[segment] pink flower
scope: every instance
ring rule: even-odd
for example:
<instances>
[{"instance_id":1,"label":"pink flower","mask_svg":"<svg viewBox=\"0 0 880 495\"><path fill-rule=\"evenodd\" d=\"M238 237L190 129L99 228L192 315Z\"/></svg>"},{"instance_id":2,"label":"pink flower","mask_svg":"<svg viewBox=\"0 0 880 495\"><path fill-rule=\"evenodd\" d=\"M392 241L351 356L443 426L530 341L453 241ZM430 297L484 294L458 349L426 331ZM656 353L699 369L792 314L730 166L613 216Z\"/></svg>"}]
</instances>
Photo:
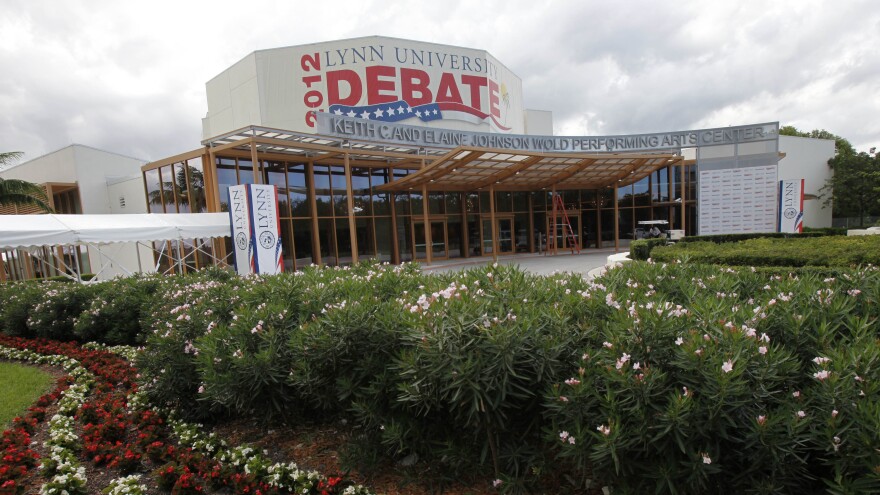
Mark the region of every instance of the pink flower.
<instances>
[{"instance_id":1,"label":"pink flower","mask_svg":"<svg viewBox=\"0 0 880 495\"><path fill-rule=\"evenodd\" d=\"M503 481L500 479L495 479L492 483L492 485L495 489L503 484Z\"/></svg>"},{"instance_id":2,"label":"pink flower","mask_svg":"<svg viewBox=\"0 0 880 495\"><path fill-rule=\"evenodd\" d=\"M767 347L765 346L760 346L758 349L759 354L764 355L767 353Z\"/></svg>"},{"instance_id":3,"label":"pink flower","mask_svg":"<svg viewBox=\"0 0 880 495\"><path fill-rule=\"evenodd\" d=\"M732 360L728 360L723 364L721 368L724 373L728 373L732 371L733 369L733 364Z\"/></svg>"},{"instance_id":4,"label":"pink flower","mask_svg":"<svg viewBox=\"0 0 880 495\"><path fill-rule=\"evenodd\" d=\"M565 383L570 386L574 386L579 384L581 383L580 380L579 380L575 378L570 378L566 380Z\"/></svg>"},{"instance_id":5,"label":"pink flower","mask_svg":"<svg viewBox=\"0 0 880 495\"><path fill-rule=\"evenodd\" d=\"M611 430L610 426L600 425L595 429L601 433L606 436L610 435L611 431Z\"/></svg>"},{"instance_id":6,"label":"pink flower","mask_svg":"<svg viewBox=\"0 0 880 495\"><path fill-rule=\"evenodd\" d=\"M834 409L831 414L832 418L836 418L839 413L839 411L835 409Z\"/></svg>"},{"instance_id":7,"label":"pink flower","mask_svg":"<svg viewBox=\"0 0 880 495\"><path fill-rule=\"evenodd\" d=\"M710 464L713 462L712 461L708 454L708 453L703 452L705 453L701 453L702 459L704 464Z\"/></svg>"},{"instance_id":8,"label":"pink flower","mask_svg":"<svg viewBox=\"0 0 880 495\"><path fill-rule=\"evenodd\" d=\"M823 381L829 377L830 376L830 372L826 370L821 370L821 371L814 373L813 377L814 376L817 380Z\"/></svg>"},{"instance_id":9,"label":"pink flower","mask_svg":"<svg viewBox=\"0 0 880 495\"><path fill-rule=\"evenodd\" d=\"M805 418L806 414L803 410L798 410L796 414L797 414L798 418Z\"/></svg>"},{"instance_id":10,"label":"pink flower","mask_svg":"<svg viewBox=\"0 0 880 495\"><path fill-rule=\"evenodd\" d=\"M624 364L628 362L631 356L627 353L623 353L621 357L616 361L616 369L620 370L624 365Z\"/></svg>"},{"instance_id":11,"label":"pink flower","mask_svg":"<svg viewBox=\"0 0 880 495\"><path fill-rule=\"evenodd\" d=\"M766 423L766 416L764 415L759 415L757 418L757 423L762 426Z\"/></svg>"}]
</instances>

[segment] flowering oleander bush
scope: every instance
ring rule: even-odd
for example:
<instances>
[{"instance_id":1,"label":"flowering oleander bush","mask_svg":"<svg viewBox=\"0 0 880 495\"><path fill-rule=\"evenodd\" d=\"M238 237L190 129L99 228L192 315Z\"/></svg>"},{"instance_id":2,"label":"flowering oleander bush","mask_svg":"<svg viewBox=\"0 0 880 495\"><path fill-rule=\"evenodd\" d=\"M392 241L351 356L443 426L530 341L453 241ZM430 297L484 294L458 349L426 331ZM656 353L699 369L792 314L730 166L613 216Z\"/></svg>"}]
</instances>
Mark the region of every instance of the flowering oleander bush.
<instances>
[{"instance_id":1,"label":"flowering oleander bush","mask_svg":"<svg viewBox=\"0 0 880 495\"><path fill-rule=\"evenodd\" d=\"M786 492L828 490L837 493L867 493L880 487L880 357L878 349L880 274L874 267L789 272L650 262L629 264L591 282L564 274L540 278L506 266L425 276L412 266L362 265L350 268L312 269L275 277L223 278L204 275L159 280L150 311L140 318L148 333L145 351L135 357L139 376L138 394L125 397L138 433L132 452L167 471L168 489L197 490L200 485L235 490L272 487L272 478L310 481L308 473L267 462L256 451L231 450L216 439L175 429L174 442L151 407L173 408L184 421L252 415L266 421L345 420L353 426L354 448L345 458L362 469L366 459L389 459L418 470L420 476L489 475L501 491L544 490L547 479L566 480L553 489L564 492L599 483L622 493ZM96 426L83 432L115 459L126 454ZM98 407L83 402L80 415L113 419L117 408L109 398Z\"/></svg>"},{"instance_id":2,"label":"flowering oleander bush","mask_svg":"<svg viewBox=\"0 0 880 495\"><path fill-rule=\"evenodd\" d=\"M155 274L151 275L139 275L96 285L94 294L88 306L78 316L74 324L73 333L80 341L99 341L109 344L128 344L143 343L146 336L142 329L142 319L151 309L159 290L163 285L163 276Z\"/></svg>"}]
</instances>

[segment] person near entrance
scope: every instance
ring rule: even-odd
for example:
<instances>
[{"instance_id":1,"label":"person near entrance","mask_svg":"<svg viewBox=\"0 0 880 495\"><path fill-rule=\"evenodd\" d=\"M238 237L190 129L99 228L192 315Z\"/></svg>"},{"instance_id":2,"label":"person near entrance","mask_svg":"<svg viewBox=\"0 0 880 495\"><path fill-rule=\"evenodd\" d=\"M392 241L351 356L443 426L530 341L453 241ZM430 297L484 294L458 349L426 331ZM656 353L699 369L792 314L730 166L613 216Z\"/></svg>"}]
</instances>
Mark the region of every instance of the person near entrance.
<instances>
[{"instance_id":1,"label":"person near entrance","mask_svg":"<svg viewBox=\"0 0 880 495\"><path fill-rule=\"evenodd\" d=\"M661 236L661 232L658 227L655 225L650 229L649 233L651 238L658 238Z\"/></svg>"}]
</instances>

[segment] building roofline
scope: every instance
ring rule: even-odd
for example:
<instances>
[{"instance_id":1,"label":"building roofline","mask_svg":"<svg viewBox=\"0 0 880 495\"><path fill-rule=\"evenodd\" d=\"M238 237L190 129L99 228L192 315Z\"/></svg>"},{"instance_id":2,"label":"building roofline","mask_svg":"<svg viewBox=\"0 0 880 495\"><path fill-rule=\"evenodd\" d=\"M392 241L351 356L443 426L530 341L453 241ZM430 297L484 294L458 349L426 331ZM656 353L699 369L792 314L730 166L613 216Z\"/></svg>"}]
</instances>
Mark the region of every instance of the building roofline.
<instances>
[{"instance_id":1,"label":"building roofline","mask_svg":"<svg viewBox=\"0 0 880 495\"><path fill-rule=\"evenodd\" d=\"M96 151L102 152L145 163L148 163L148 160L133 157L119 153L77 143L72 143L68 145L50 152L48 152L20 163L11 166L1 170L0 173L6 172L25 165L45 157L58 153L67 149L77 147L90 149Z\"/></svg>"}]
</instances>

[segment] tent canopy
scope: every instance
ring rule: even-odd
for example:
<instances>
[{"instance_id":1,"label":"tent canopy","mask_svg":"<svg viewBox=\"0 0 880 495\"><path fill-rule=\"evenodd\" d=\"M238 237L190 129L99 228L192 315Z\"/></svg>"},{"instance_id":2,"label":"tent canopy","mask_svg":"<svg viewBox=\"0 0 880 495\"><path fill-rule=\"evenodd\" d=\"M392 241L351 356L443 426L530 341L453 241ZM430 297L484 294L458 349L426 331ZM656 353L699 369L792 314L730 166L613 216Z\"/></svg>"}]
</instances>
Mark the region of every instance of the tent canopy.
<instances>
[{"instance_id":1,"label":"tent canopy","mask_svg":"<svg viewBox=\"0 0 880 495\"><path fill-rule=\"evenodd\" d=\"M105 244L121 242L177 240L200 238L224 237L231 235L228 213L199 213L197 214L110 214L64 215L51 214L43 215L0 215L0 249L9 249L40 246L83 244Z\"/></svg>"}]
</instances>

